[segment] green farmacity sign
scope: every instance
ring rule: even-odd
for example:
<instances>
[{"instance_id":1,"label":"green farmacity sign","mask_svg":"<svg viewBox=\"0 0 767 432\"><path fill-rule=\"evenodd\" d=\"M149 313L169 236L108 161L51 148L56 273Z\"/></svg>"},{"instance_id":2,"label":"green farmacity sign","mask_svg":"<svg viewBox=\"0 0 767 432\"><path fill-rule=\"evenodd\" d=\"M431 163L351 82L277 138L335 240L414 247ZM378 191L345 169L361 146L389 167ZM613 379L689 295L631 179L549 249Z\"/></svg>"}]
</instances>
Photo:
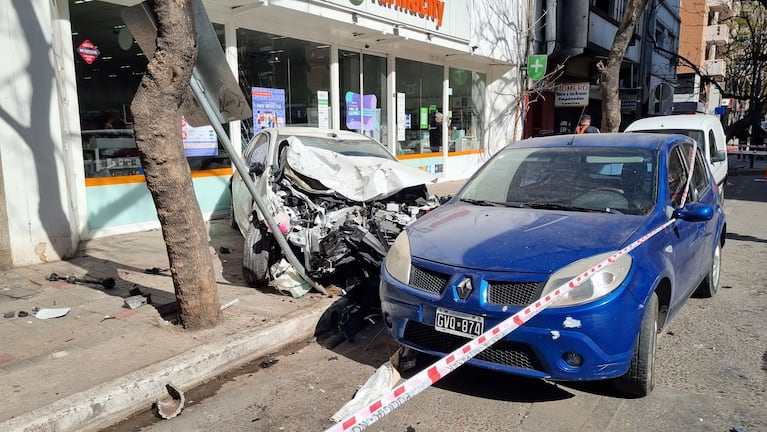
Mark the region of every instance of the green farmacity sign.
<instances>
[{"instance_id":1,"label":"green farmacity sign","mask_svg":"<svg viewBox=\"0 0 767 432\"><path fill-rule=\"evenodd\" d=\"M533 80L540 80L545 76L546 72L547 59L547 55L528 55L527 69L529 78Z\"/></svg>"}]
</instances>

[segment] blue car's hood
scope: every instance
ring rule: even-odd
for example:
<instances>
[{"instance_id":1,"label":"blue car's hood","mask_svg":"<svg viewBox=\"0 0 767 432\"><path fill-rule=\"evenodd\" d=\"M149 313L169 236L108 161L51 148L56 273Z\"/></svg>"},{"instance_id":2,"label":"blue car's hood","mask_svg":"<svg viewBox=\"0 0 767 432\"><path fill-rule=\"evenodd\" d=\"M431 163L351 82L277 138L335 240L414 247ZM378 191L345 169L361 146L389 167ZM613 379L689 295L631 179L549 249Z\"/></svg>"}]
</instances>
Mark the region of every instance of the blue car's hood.
<instances>
[{"instance_id":1,"label":"blue car's hood","mask_svg":"<svg viewBox=\"0 0 767 432\"><path fill-rule=\"evenodd\" d=\"M446 204L412 224L408 230L412 256L448 265L492 271L512 271L542 273L549 273L557 270L576 260L596 254L621 248L637 230L648 222L648 217L615 214L569 212L545 210L487 207L457 204Z\"/></svg>"}]
</instances>

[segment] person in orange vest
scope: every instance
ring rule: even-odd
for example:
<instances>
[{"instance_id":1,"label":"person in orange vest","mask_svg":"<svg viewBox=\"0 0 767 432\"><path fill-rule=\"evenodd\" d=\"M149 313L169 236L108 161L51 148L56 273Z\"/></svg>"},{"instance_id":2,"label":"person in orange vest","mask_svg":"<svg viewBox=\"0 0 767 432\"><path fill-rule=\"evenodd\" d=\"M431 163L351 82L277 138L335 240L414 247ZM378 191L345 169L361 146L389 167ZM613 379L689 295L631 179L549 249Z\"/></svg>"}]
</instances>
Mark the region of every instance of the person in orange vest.
<instances>
[{"instance_id":1,"label":"person in orange vest","mask_svg":"<svg viewBox=\"0 0 767 432\"><path fill-rule=\"evenodd\" d=\"M594 126L591 126L591 117L588 115L582 115L579 126L577 126L575 130L576 134L593 133L600 133L599 129Z\"/></svg>"}]
</instances>

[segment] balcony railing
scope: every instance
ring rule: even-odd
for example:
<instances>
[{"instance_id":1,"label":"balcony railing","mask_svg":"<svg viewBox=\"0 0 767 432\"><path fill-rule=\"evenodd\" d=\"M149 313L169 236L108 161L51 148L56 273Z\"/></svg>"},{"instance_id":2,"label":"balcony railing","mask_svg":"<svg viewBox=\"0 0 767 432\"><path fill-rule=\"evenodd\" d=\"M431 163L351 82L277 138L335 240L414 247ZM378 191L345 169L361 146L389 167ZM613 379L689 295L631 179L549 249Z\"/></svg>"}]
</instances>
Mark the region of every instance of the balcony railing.
<instances>
[{"instance_id":1,"label":"balcony railing","mask_svg":"<svg viewBox=\"0 0 767 432\"><path fill-rule=\"evenodd\" d=\"M730 34L729 27L726 25L719 24L721 25L715 25L707 26L705 30L705 40L707 44L720 45L725 45L729 43L730 38Z\"/></svg>"},{"instance_id":2,"label":"balcony railing","mask_svg":"<svg viewBox=\"0 0 767 432\"><path fill-rule=\"evenodd\" d=\"M703 69L706 74L711 77L716 77L721 78L725 77L726 73L726 64L724 60L720 59L715 59L713 60L708 60L704 61Z\"/></svg>"}]
</instances>

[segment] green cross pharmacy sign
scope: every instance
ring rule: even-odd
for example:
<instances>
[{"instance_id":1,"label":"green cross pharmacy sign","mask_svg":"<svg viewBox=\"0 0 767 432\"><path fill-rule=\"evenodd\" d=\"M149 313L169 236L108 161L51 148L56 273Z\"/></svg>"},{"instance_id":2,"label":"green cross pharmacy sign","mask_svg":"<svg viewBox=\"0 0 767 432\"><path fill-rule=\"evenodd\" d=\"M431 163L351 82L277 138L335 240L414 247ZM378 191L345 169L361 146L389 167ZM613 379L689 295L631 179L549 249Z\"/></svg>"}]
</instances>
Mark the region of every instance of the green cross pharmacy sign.
<instances>
[{"instance_id":1,"label":"green cross pharmacy sign","mask_svg":"<svg viewBox=\"0 0 767 432\"><path fill-rule=\"evenodd\" d=\"M529 55L528 60L527 69L529 78L533 80L539 80L545 76L546 72L547 59L547 55Z\"/></svg>"}]
</instances>

